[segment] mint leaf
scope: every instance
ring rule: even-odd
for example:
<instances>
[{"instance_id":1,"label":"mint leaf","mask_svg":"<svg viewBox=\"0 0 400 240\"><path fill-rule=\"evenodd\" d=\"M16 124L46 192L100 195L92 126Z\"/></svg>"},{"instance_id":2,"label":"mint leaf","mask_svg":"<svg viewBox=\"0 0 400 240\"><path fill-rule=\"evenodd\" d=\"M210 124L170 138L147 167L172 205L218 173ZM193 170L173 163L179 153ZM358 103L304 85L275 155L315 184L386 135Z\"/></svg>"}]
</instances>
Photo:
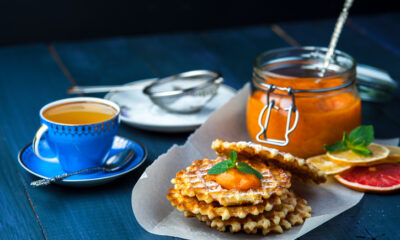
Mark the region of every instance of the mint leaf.
<instances>
[{"instance_id":1,"label":"mint leaf","mask_svg":"<svg viewBox=\"0 0 400 240\"><path fill-rule=\"evenodd\" d=\"M360 138L356 138L356 139L350 142L349 143L350 146L363 145L364 145L365 141L364 139Z\"/></svg>"},{"instance_id":2,"label":"mint leaf","mask_svg":"<svg viewBox=\"0 0 400 240\"><path fill-rule=\"evenodd\" d=\"M231 159L229 159L224 161L223 161L216 164L210 169L208 170L207 174L211 175L212 174L219 174L227 171L235 167L235 165Z\"/></svg>"},{"instance_id":3,"label":"mint leaf","mask_svg":"<svg viewBox=\"0 0 400 240\"><path fill-rule=\"evenodd\" d=\"M215 165L210 169L209 170L207 174L219 174L227 171L235 167L236 165L237 158L237 154L235 151L231 151L229 159L222 162L218 163Z\"/></svg>"},{"instance_id":4,"label":"mint leaf","mask_svg":"<svg viewBox=\"0 0 400 240\"><path fill-rule=\"evenodd\" d=\"M345 132L343 133L342 142L344 142L348 141L348 134Z\"/></svg>"},{"instance_id":5,"label":"mint leaf","mask_svg":"<svg viewBox=\"0 0 400 240\"><path fill-rule=\"evenodd\" d=\"M241 162L240 162L237 164L237 168L240 172L245 173L252 174L256 176L260 179L264 178L263 177L261 173L253 168L249 165L245 163Z\"/></svg>"},{"instance_id":6,"label":"mint leaf","mask_svg":"<svg viewBox=\"0 0 400 240\"><path fill-rule=\"evenodd\" d=\"M261 173L256 170L249 165L245 163L240 162L236 164L237 158L237 154L235 151L231 151L229 159L218 163L214 165L211 169L209 169L207 173L208 175L217 174L223 173L231 169L236 167L240 172L247 173L255 175L259 178L262 179L262 177Z\"/></svg>"},{"instance_id":7,"label":"mint leaf","mask_svg":"<svg viewBox=\"0 0 400 240\"><path fill-rule=\"evenodd\" d=\"M343 144L346 148L347 150L348 148L348 147L350 144L349 137L348 139L348 135L345 131L343 134L342 142Z\"/></svg>"},{"instance_id":8,"label":"mint leaf","mask_svg":"<svg viewBox=\"0 0 400 240\"><path fill-rule=\"evenodd\" d=\"M324 145L324 149L328 152L332 152L343 151L350 149L355 153L360 155L369 156L373 153L366 147L373 141L374 137L374 130L372 124L367 126L360 126L351 131L349 135L344 131L342 141L333 144L329 146Z\"/></svg>"},{"instance_id":9,"label":"mint leaf","mask_svg":"<svg viewBox=\"0 0 400 240\"><path fill-rule=\"evenodd\" d=\"M348 137L349 141L350 141L352 146L364 144L366 146L373 142L374 136L374 130L372 125L367 125L369 126L360 126L351 131Z\"/></svg>"},{"instance_id":10,"label":"mint leaf","mask_svg":"<svg viewBox=\"0 0 400 240\"><path fill-rule=\"evenodd\" d=\"M328 146L324 145L324 147L325 151L330 152L335 152L348 150L348 148L344 143L344 142L340 141L342 142L337 142L332 144Z\"/></svg>"},{"instance_id":11,"label":"mint leaf","mask_svg":"<svg viewBox=\"0 0 400 240\"><path fill-rule=\"evenodd\" d=\"M353 152L359 155L369 156L373 154L372 153L369 149L362 149L364 150L358 149L352 149Z\"/></svg>"},{"instance_id":12,"label":"mint leaf","mask_svg":"<svg viewBox=\"0 0 400 240\"><path fill-rule=\"evenodd\" d=\"M232 160L233 164L236 165L237 157L237 153L235 151L231 151L230 154L230 160Z\"/></svg>"},{"instance_id":13,"label":"mint leaf","mask_svg":"<svg viewBox=\"0 0 400 240\"><path fill-rule=\"evenodd\" d=\"M372 155L372 153L364 144L360 144L360 145L351 146L350 150L351 149L354 153L361 155L368 156Z\"/></svg>"}]
</instances>

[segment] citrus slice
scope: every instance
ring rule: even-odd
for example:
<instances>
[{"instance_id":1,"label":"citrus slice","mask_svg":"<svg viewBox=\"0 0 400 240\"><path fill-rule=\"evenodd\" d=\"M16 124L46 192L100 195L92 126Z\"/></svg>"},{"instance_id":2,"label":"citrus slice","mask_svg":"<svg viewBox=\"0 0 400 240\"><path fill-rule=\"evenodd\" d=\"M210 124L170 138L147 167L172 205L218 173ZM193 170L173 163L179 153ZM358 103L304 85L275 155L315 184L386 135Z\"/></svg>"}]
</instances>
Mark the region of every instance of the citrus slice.
<instances>
[{"instance_id":1,"label":"citrus slice","mask_svg":"<svg viewBox=\"0 0 400 240\"><path fill-rule=\"evenodd\" d=\"M385 192L392 191L400 189L400 164L380 164L373 166L368 167L366 166L357 166L350 169L344 172L334 176L339 182L348 187L358 191Z\"/></svg>"},{"instance_id":2,"label":"citrus slice","mask_svg":"<svg viewBox=\"0 0 400 240\"><path fill-rule=\"evenodd\" d=\"M331 161L329 157L325 154L321 155L320 155L312 157L307 159L307 162L311 163L311 164L325 173L325 174L330 175L337 174L351 168L351 165L347 164L337 163Z\"/></svg>"},{"instance_id":3,"label":"citrus slice","mask_svg":"<svg viewBox=\"0 0 400 240\"><path fill-rule=\"evenodd\" d=\"M387 156L387 160L394 163L396 162L400 162L400 147L394 146L384 146L389 149L390 152L388 158Z\"/></svg>"},{"instance_id":4,"label":"citrus slice","mask_svg":"<svg viewBox=\"0 0 400 240\"><path fill-rule=\"evenodd\" d=\"M337 163L347 164L355 166L367 166L373 164L378 163L382 160L388 157L390 150L384 146L373 143L372 143L367 147L372 153L372 155L368 156L360 155L355 153L350 150L349 150L338 152L327 153L327 156L333 161Z\"/></svg>"}]
</instances>

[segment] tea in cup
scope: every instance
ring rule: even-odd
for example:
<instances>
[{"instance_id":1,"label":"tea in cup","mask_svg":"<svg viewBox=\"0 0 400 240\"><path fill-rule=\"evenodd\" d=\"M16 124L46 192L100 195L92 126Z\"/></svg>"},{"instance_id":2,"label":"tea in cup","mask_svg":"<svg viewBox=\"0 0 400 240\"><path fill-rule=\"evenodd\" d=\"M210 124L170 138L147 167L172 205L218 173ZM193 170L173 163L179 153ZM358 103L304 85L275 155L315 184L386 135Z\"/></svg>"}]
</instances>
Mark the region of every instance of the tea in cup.
<instances>
[{"instance_id":1,"label":"tea in cup","mask_svg":"<svg viewBox=\"0 0 400 240\"><path fill-rule=\"evenodd\" d=\"M102 99L90 97L76 97L55 101L44 106L40 111L40 120L42 125L38 130L35 136L32 144L34 153L42 160L51 161L58 161L65 172L73 172L88 168L101 166L107 158L112 146L113 141L118 131L120 108L114 103L110 101ZM43 137L56 157L50 158L41 156L39 150L39 145L41 137Z\"/></svg>"}]
</instances>

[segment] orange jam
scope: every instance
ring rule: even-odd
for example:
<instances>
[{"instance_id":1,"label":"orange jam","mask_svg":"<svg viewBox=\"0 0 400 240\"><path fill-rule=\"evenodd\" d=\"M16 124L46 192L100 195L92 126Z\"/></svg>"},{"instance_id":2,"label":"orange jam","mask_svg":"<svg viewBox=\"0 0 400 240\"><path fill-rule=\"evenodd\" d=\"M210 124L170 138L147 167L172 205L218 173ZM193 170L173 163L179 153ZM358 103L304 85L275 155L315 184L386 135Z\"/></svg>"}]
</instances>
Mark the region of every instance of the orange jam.
<instances>
[{"instance_id":1,"label":"orange jam","mask_svg":"<svg viewBox=\"0 0 400 240\"><path fill-rule=\"evenodd\" d=\"M339 51L352 64L348 69L335 62L338 66L323 77L318 77L315 72L310 70L310 60L288 61L283 60L281 69L271 71L269 64L257 63L260 59L256 59L256 68L262 72L253 78L252 92L248 99L247 108L247 129L253 140L266 146L304 158L324 153L324 144L331 144L341 139L344 131L349 132L361 124L361 102L355 84L344 85L355 78L355 64L350 56ZM267 101L267 91L264 87L263 83L280 87L291 87L292 89L317 90L340 87L338 90L313 93L295 93L295 105L299 114L299 120L295 130L288 135L289 143L285 146L280 146L273 144L269 144L258 141L256 137L263 130L259 125L259 116ZM288 112L282 108L289 108L292 103L292 97L285 91L277 90L270 93L270 102L275 99L275 104L279 109L272 109L266 133L268 139L284 140L285 136ZM294 125L295 112L292 112L290 127ZM279 68L279 62L274 58L273 68ZM261 123L265 124L266 114L264 114ZM346 68L342 72L338 71L339 67ZM299 48L304 54L306 48ZM264 141L264 133L259 137ZM267 61L264 57L263 61Z\"/></svg>"},{"instance_id":2,"label":"orange jam","mask_svg":"<svg viewBox=\"0 0 400 240\"><path fill-rule=\"evenodd\" d=\"M243 173L239 171L235 168L234 168L222 173L215 175L208 175L211 179L215 181L223 187L223 188L228 189L244 190L243 191L250 189L256 189L260 187L261 186L261 182L259 178L253 174Z\"/></svg>"}]
</instances>

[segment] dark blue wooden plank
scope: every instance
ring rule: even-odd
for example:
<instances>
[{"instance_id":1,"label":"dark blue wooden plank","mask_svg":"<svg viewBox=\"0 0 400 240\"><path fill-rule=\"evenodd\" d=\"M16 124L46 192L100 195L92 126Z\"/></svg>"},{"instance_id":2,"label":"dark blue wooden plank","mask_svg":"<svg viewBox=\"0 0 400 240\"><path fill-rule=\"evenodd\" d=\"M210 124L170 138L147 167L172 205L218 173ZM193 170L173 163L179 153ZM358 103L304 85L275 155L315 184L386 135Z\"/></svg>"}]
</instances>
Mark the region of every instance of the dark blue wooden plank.
<instances>
[{"instance_id":1,"label":"dark blue wooden plank","mask_svg":"<svg viewBox=\"0 0 400 240\"><path fill-rule=\"evenodd\" d=\"M214 31L204 32L201 36L206 45L218 56L219 56L224 63L231 71L235 73L241 83L243 84L250 81L252 75L253 63L256 57L263 52L276 48L287 47L287 43L281 39L273 32L269 28L264 26L252 27L239 29L235 29L223 31Z\"/></svg>"},{"instance_id":2,"label":"dark blue wooden plank","mask_svg":"<svg viewBox=\"0 0 400 240\"><path fill-rule=\"evenodd\" d=\"M236 83L236 79L230 70L226 68L222 62L211 52L202 45L198 35L188 33L186 34L164 35L160 35L145 37L132 38L128 40L129 46L152 66L159 76L166 76L177 73L197 69L209 69L221 72L225 79L225 83L233 87L238 88L242 86Z\"/></svg>"},{"instance_id":3,"label":"dark blue wooden plank","mask_svg":"<svg viewBox=\"0 0 400 240\"><path fill-rule=\"evenodd\" d=\"M17 160L17 152L32 140L33 135L39 125L38 111L42 105L54 99L62 97L62 93L67 84L63 74L55 63L44 45L35 45L31 46L0 48L0 160L0 231L0 239L40 239L45 237L46 231L45 226L40 225L40 217L35 216L36 204L39 200L31 196L33 192L43 191L32 189L27 183L33 178L19 167ZM55 197L50 195L50 199Z\"/></svg>"},{"instance_id":4,"label":"dark blue wooden plank","mask_svg":"<svg viewBox=\"0 0 400 240\"><path fill-rule=\"evenodd\" d=\"M398 33L399 31L400 13L388 13L384 14L362 17L356 17L352 18L352 26L360 31L364 35L380 44L384 48L400 57L400 37Z\"/></svg>"},{"instance_id":5,"label":"dark blue wooden plank","mask_svg":"<svg viewBox=\"0 0 400 240\"><path fill-rule=\"evenodd\" d=\"M300 239L397 239L400 235L400 231L395 223L400 213L399 194L380 196L382 195L367 194L360 204L328 222ZM398 67L400 59L397 55L385 48L375 41L370 39L349 25L346 25L339 42L338 48L350 54L359 62L379 67L387 70L392 73L396 74L400 71ZM398 101L398 95L393 101L385 104L369 103L363 102L363 122L366 124L374 124L377 137L399 137L400 133L400 125L397 118L399 116ZM290 23L278 24L282 29L302 45L312 45L323 46L328 44L335 20L326 20L326 21L295 23Z\"/></svg>"},{"instance_id":6,"label":"dark blue wooden plank","mask_svg":"<svg viewBox=\"0 0 400 240\"><path fill-rule=\"evenodd\" d=\"M77 83L90 85L109 84L121 84L140 79L155 77L151 67L130 50L125 39L119 38L108 39L74 43L59 43L55 44L55 49L60 58L66 66L72 77Z\"/></svg>"},{"instance_id":7,"label":"dark blue wooden plank","mask_svg":"<svg viewBox=\"0 0 400 240\"><path fill-rule=\"evenodd\" d=\"M386 65L385 67L400 85L400 70L398 67L400 63L400 36L398 33L398 26L400 19L400 13L391 13L389 14L384 14L366 17L353 17L349 23L349 26L363 36L374 42L386 51L380 51L377 57L377 64ZM400 100L400 88L398 88L395 94L395 98L389 104L385 104L383 110L393 121L397 122L398 127L400 124L400 110L398 107L398 103Z\"/></svg>"},{"instance_id":8,"label":"dark blue wooden plank","mask_svg":"<svg viewBox=\"0 0 400 240\"><path fill-rule=\"evenodd\" d=\"M269 29L265 27L255 27L230 30L209 31L198 34L190 33L170 35L161 35L149 37L138 37L129 39L130 46L145 59L163 76L183 71L201 68L212 69L221 72L225 79L225 83L235 88L239 88L251 78L252 63L257 54L269 48L274 48L288 45L278 37ZM269 44L255 44L253 41L263 42ZM213 42L218 37L219 41ZM239 52L235 49L243 49ZM243 37L244 33L248 35ZM254 39L248 39L250 36Z\"/></svg>"}]
</instances>

